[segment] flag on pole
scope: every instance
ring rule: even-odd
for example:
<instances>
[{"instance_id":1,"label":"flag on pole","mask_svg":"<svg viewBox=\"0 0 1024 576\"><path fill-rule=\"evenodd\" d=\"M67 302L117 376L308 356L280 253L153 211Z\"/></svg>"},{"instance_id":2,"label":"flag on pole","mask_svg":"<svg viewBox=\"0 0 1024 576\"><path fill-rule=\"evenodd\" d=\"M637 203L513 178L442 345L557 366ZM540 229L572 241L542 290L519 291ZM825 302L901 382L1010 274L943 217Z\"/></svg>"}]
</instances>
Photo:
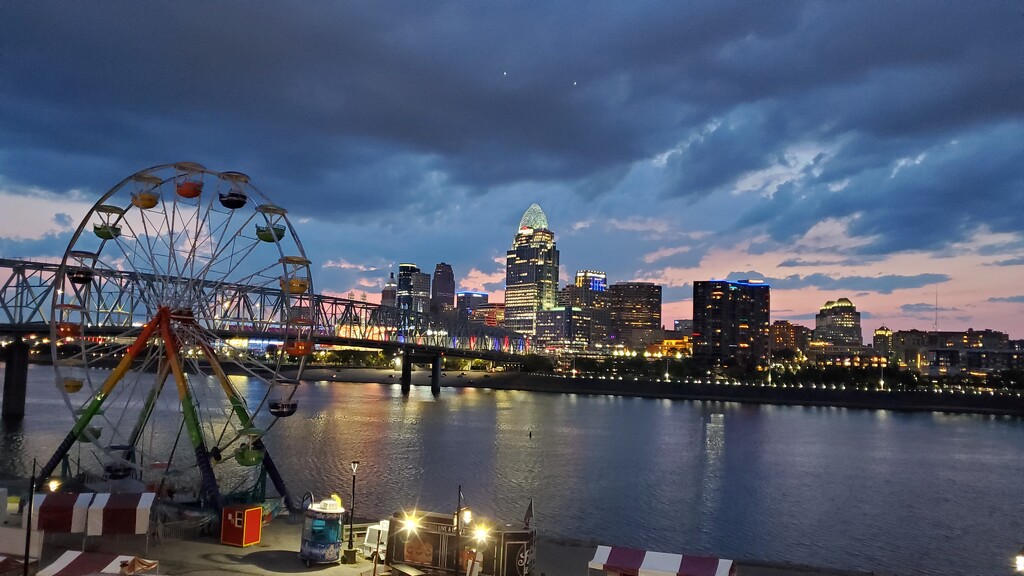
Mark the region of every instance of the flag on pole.
<instances>
[{"instance_id":1,"label":"flag on pole","mask_svg":"<svg viewBox=\"0 0 1024 576\"><path fill-rule=\"evenodd\" d=\"M534 505L532 497L526 511L524 518L524 524L526 528L529 528L534 514Z\"/></svg>"}]
</instances>

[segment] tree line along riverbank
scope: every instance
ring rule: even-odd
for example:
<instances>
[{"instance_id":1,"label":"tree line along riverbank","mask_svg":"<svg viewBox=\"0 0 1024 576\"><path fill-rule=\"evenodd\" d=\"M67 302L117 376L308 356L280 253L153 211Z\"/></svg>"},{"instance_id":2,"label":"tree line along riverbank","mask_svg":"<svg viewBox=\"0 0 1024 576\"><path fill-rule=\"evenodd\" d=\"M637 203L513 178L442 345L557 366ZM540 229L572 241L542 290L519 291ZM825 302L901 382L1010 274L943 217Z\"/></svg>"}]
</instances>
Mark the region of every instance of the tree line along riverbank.
<instances>
[{"instance_id":1,"label":"tree line along riverbank","mask_svg":"<svg viewBox=\"0 0 1024 576\"><path fill-rule=\"evenodd\" d=\"M574 377L516 372L486 373L468 372L448 373L441 379L441 387L469 387L549 393L628 396L649 398L756 403L763 404L821 406L908 411L922 411L1024 416L1024 397L1013 391L984 391L966 388L959 390L880 390L863 387L815 385L769 385L763 382L750 384L721 382L663 381L627 378ZM348 369L338 368L310 368L304 371L303 380L398 383L394 371L374 369ZM425 385L427 376L422 370L414 373L414 385Z\"/></svg>"}]
</instances>

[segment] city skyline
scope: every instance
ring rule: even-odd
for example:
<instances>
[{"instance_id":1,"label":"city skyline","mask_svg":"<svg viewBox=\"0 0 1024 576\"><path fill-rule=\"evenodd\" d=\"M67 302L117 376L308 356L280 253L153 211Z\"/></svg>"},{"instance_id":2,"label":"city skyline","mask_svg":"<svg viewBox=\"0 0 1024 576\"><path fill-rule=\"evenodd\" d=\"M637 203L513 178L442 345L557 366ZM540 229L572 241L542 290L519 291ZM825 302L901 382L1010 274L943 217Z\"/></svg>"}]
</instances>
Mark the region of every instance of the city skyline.
<instances>
[{"instance_id":1,"label":"city skyline","mask_svg":"<svg viewBox=\"0 0 1024 576\"><path fill-rule=\"evenodd\" d=\"M122 178L147 166L193 160L217 170L242 170L266 195L288 208L310 257L317 291L343 296L353 291L376 301L389 272L403 262L452 264L459 290L487 291L491 302L502 302L509 233L531 202L543 206L562 255L559 277L568 279L578 270L603 270L610 282L652 282L664 286L663 324L691 317L694 281L762 279L772 286L772 318L811 326L822 304L846 297L857 303L866 340L875 328L938 330L993 329L1024 338L1024 226L1018 216L1024 209L1024 119L1017 55L1024 51L1018 12L1011 4L793 2L781 6L747 2L556 5L542 14L514 5L298 5L283 13L275 3L204 6L200 11L152 2L84 7L16 1L5 5L0 145L0 254L36 260L58 259L90 205Z\"/></svg>"}]
</instances>

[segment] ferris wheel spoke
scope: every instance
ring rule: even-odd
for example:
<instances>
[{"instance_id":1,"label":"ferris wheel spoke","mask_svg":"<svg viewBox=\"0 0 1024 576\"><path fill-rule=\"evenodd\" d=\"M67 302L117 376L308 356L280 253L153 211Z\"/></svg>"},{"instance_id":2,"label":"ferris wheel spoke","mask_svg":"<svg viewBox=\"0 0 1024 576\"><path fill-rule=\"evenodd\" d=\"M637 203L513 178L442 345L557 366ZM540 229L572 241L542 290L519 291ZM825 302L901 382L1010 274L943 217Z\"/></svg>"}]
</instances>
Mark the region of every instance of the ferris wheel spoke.
<instances>
[{"instance_id":1,"label":"ferris wheel spoke","mask_svg":"<svg viewBox=\"0 0 1024 576\"><path fill-rule=\"evenodd\" d=\"M137 446L145 428L156 406L159 397L165 383L170 373L170 369L167 363L163 361L158 368L156 379L148 394L144 405L131 432L129 443L132 447Z\"/></svg>"},{"instance_id":2,"label":"ferris wheel spoke","mask_svg":"<svg viewBox=\"0 0 1024 576\"><path fill-rule=\"evenodd\" d=\"M280 413L268 407L271 390L278 390L284 353L260 355L232 341L249 333L272 339L280 331L282 341L294 336L294 309L308 309L307 297L295 295L295 285L308 290L308 262L284 209L269 202L241 173L211 171L197 164L181 163L153 167L130 176L100 197L72 237L57 276L64 289L52 292L51 343L57 385L74 420L65 445L79 442L87 463L99 465L103 476L126 470L143 480L149 470L141 462L168 462L158 475L173 467L200 475L202 501L220 502L219 475L228 487L256 477L253 466L262 466L288 503L287 487L262 444L263 433L253 426L266 411L274 416L267 429L276 425ZM178 438L187 439L192 449L178 451ZM234 373L248 377L248 389L235 381ZM212 468L230 446L233 457Z\"/></svg>"}]
</instances>

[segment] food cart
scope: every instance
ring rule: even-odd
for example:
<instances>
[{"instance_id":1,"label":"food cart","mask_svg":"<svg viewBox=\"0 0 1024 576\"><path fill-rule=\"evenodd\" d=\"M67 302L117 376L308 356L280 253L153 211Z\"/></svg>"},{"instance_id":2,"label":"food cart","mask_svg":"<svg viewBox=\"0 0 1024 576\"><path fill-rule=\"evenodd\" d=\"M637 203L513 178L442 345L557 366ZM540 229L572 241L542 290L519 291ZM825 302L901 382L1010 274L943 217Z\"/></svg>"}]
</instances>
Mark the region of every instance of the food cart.
<instances>
[{"instance_id":1,"label":"food cart","mask_svg":"<svg viewBox=\"0 0 1024 576\"><path fill-rule=\"evenodd\" d=\"M299 554L300 559L309 567L315 564L338 563L341 556L344 510L339 497L334 497L317 502L313 502L304 509L304 522Z\"/></svg>"}]
</instances>

